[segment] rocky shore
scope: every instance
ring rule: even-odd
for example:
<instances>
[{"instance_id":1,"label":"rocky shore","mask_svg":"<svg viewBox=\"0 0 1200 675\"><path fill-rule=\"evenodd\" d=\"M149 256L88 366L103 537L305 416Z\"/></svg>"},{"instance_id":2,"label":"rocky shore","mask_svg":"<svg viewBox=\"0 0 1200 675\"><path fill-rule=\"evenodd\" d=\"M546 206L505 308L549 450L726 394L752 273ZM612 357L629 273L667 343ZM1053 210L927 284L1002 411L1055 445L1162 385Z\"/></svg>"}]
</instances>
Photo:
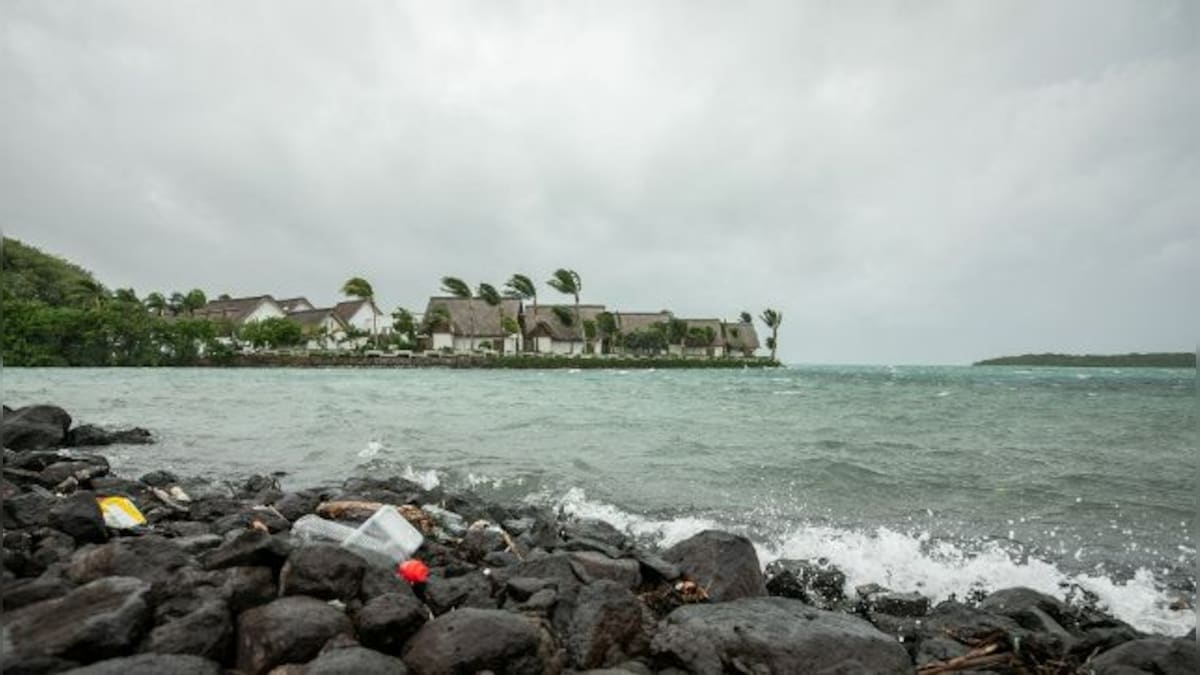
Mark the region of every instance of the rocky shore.
<instances>
[{"instance_id":1,"label":"rocky shore","mask_svg":"<svg viewBox=\"0 0 1200 675\"><path fill-rule=\"evenodd\" d=\"M5 445L0 495L3 499L2 668L4 673L244 673L307 674L356 673L808 673L1197 673L1200 657L1194 635L1180 639L1145 635L1093 606L1082 592L1067 603L1025 588L1002 589L984 597L931 602L917 593L871 585L848 590L844 574L820 560L776 560L764 566L747 538L708 530L663 550L650 549L605 522L573 519L533 505L488 503L474 494L423 488L402 478L355 478L315 488L287 491L270 475L217 485L157 470L137 478L113 476L104 457L84 446L153 440L145 431L72 430L68 413L48 405L5 411L0 433ZM413 586L345 549L292 536L291 525L306 514L359 523L381 504L394 505L426 538L415 556L430 568L429 582ZM147 524L130 529L107 528L97 498L125 496L144 514Z\"/></svg>"}]
</instances>

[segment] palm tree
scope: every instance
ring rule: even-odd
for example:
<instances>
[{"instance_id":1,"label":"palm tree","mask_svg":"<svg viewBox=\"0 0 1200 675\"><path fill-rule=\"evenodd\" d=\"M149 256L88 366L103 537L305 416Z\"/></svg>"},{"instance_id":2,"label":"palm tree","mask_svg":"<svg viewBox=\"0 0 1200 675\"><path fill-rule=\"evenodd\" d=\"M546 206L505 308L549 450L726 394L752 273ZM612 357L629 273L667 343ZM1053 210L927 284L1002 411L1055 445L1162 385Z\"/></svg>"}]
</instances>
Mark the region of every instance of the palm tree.
<instances>
[{"instance_id":1,"label":"palm tree","mask_svg":"<svg viewBox=\"0 0 1200 675\"><path fill-rule=\"evenodd\" d=\"M467 301L469 320L469 349L473 352L475 348L474 338L475 330L475 323L472 300L473 296L472 291L469 285L461 279L456 277L447 276L442 278L442 290L447 293L455 297L466 299Z\"/></svg>"},{"instance_id":2,"label":"palm tree","mask_svg":"<svg viewBox=\"0 0 1200 675\"><path fill-rule=\"evenodd\" d=\"M85 305L90 304L98 308L108 299L108 292L101 283L89 278L82 278L77 280L76 285L72 293L72 297L76 300Z\"/></svg>"},{"instance_id":3,"label":"palm tree","mask_svg":"<svg viewBox=\"0 0 1200 675\"><path fill-rule=\"evenodd\" d=\"M416 327L414 318L411 312L402 307L397 307L391 316L393 320L393 330L398 334L406 336L407 340L411 345L415 340Z\"/></svg>"},{"instance_id":4,"label":"palm tree","mask_svg":"<svg viewBox=\"0 0 1200 675\"><path fill-rule=\"evenodd\" d=\"M158 292L150 292L143 302L146 308L159 316L163 315L168 306L167 301L163 294Z\"/></svg>"},{"instance_id":5,"label":"palm tree","mask_svg":"<svg viewBox=\"0 0 1200 675\"><path fill-rule=\"evenodd\" d=\"M186 303L186 296L179 292L173 292L170 297L168 303L168 307L172 314L173 315L178 315L183 309Z\"/></svg>"},{"instance_id":6,"label":"palm tree","mask_svg":"<svg viewBox=\"0 0 1200 675\"><path fill-rule=\"evenodd\" d=\"M344 295L366 301L371 305L372 315L372 336L378 346L377 313L374 306L374 294L372 285L367 281L360 277L352 277L343 284L341 291Z\"/></svg>"},{"instance_id":7,"label":"palm tree","mask_svg":"<svg viewBox=\"0 0 1200 675\"><path fill-rule=\"evenodd\" d=\"M504 315L502 303L503 298L496 288L490 284L484 283L480 283L477 290L477 296L481 298L486 304L497 309L502 333L504 324ZM504 351L504 342L506 342L506 336L501 339L501 352Z\"/></svg>"},{"instance_id":8,"label":"palm tree","mask_svg":"<svg viewBox=\"0 0 1200 675\"><path fill-rule=\"evenodd\" d=\"M742 311L739 316L741 323L752 323L753 319L752 315L746 311Z\"/></svg>"},{"instance_id":9,"label":"palm tree","mask_svg":"<svg viewBox=\"0 0 1200 675\"><path fill-rule=\"evenodd\" d=\"M776 358L777 340L778 330L783 318L782 312L769 308L764 310L760 317L764 324L772 330L772 335L768 339L767 344L771 351L771 358L773 362Z\"/></svg>"},{"instance_id":10,"label":"palm tree","mask_svg":"<svg viewBox=\"0 0 1200 675\"><path fill-rule=\"evenodd\" d=\"M207 303L207 299L205 293L199 289L193 289L184 296L181 308L187 311L189 315L194 315L195 311L203 308Z\"/></svg>"},{"instance_id":11,"label":"palm tree","mask_svg":"<svg viewBox=\"0 0 1200 675\"><path fill-rule=\"evenodd\" d=\"M123 303L139 303L135 290L131 288L125 288L123 289L117 289L113 295L114 299Z\"/></svg>"},{"instance_id":12,"label":"palm tree","mask_svg":"<svg viewBox=\"0 0 1200 675\"><path fill-rule=\"evenodd\" d=\"M579 312L579 295L582 290L582 283L580 277L575 271L570 269L560 268L554 272L553 276L547 282L551 287L561 293L573 296L575 305L575 326L580 335L581 343L583 338L582 329Z\"/></svg>"}]
</instances>

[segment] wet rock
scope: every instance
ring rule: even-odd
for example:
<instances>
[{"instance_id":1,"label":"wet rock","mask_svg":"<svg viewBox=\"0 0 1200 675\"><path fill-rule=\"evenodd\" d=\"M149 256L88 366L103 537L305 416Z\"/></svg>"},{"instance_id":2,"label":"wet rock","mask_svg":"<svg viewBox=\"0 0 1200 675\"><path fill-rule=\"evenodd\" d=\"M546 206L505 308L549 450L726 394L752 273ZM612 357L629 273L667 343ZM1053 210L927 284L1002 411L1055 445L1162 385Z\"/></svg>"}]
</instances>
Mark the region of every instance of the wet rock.
<instances>
[{"instance_id":1,"label":"wet rock","mask_svg":"<svg viewBox=\"0 0 1200 675\"><path fill-rule=\"evenodd\" d=\"M71 477L78 483L88 481L105 476L109 473L110 468L107 461L102 457L94 456L53 463L40 471L38 480L44 486L51 488L58 486Z\"/></svg>"},{"instance_id":2,"label":"wet rock","mask_svg":"<svg viewBox=\"0 0 1200 675\"><path fill-rule=\"evenodd\" d=\"M671 582L679 579L682 573L678 566L665 560L659 556L644 552L637 552L635 558L640 565L643 578L648 582L661 581Z\"/></svg>"},{"instance_id":3,"label":"wet rock","mask_svg":"<svg viewBox=\"0 0 1200 675\"><path fill-rule=\"evenodd\" d=\"M3 523L5 529L40 526L48 525L50 518L50 510L54 503L54 497L30 492L3 501Z\"/></svg>"},{"instance_id":4,"label":"wet rock","mask_svg":"<svg viewBox=\"0 0 1200 675\"><path fill-rule=\"evenodd\" d=\"M206 569L214 569L237 566L266 566L277 569L284 564L291 552L291 546L285 535L274 535L255 529L250 529L239 533L231 540L219 547L209 551L201 556L201 562Z\"/></svg>"},{"instance_id":5,"label":"wet rock","mask_svg":"<svg viewBox=\"0 0 1200 675\"><path fill-rule=\"evenodd\" d=\"M6 649L4 671L8 672L11 661L37 657L47 657L86 662L116 656L130 651L142 636L150 621L152 609L149 600L150 586L143 581L128 577L107 577L82 586L59 598L43 601L4 614L1 620L12 650Z\"/></svg>"},{"instance_id":6,"label":"wet rock","mask_svg":"<svg viewBox=\"0 0 1200 675\"><path fill-rule=\"evenodd\" d=\"M343 648L328 650L324 652L316 659L307 664L303 669L303 675L404 675L408 672L404 663L399 659L362 646L352 646Z\"/></svg>"},{"instance_id":7,"label":"wet rock","mask_svg":"<svg viewBox=\"0 0 1200 675\"><path fill-rule=\"evenodd\" d=\"M744 672L814 673L819 672L897 674L913 672L909 655L895 640L854 616L814 609L794 599L774 597L737 599L728 602L682 606L669 615L652 641L652 651L662 661L694 673L717 674L732 670Z\"/></svg>"},{"instance_id":8,"label":"wet rock","mask_svg":"<svg viewBox=\"0 0 1200 675\"><path fill-rule=\"evenodd\" d=\"M235 566L224 570L226 575L222 588L222 592L234 613L239 614L247 609L268 603L277 597L277 587L273 571L270 567L254 566Z\"/></svg>"},{"instance_id":9,"label":"wet rock","mask_svg":"<svg viewBox=\"0 0 1200 675\"><path fill-rule=\"evenodd\" d=\"M295 549L284 564L280 576L281 595L308 595L324 599L351 600L359 595L361 583L367 564L362 558L339 546L324 544L312 544Z\"/></svg>"},{"instance_id":10,"label":"wet rock","mask_svg":"<svg viewBox=\"0 0 1200 675\"><path fill-rule=\"evenodd\" d=\"M320 490L304 490L304 491L285 493L271 505L285 518L293 522L303 516L314 512L321 499Z\"/></svg>"},{"instance_id":11,"label":"wet rock","mask_svg":"<svg viewBox=\"0 0 1200 675\"><path fill-rule=\"evenodd\" d=\"M408 584L395 576L394 571L375 566L368 566L363 574L360 592L360 600L367 602L373 598L390 593L412 592Z\"/></svg>"},{"instance_id":12,"label":"wet rock","mask_svg":"<svg viewBox=\"0 0 1200 675\"><path fill-rule=\"evenodd\" d=\"M73 584L54 572L47 572L37 577L17 580L9 584L5 584L0 592L4 611L12 611L39 602L64 596L77 587Z\"/></svg>"},{"instance_id":13,"label":"wet rock","mask_svg":"<svg viewBox=\"0 0 1200 675\"><path fill-rule=\"evenodd\" d=\"M104 476L91 479L90 484L93 491L99 496L105 497L110 496L119 496L129 498L144 512L153 504L157 503L157 499L154 495L149 486L139 481L113 476Z\"/></svg>"},{"instance_id":14,"label":"wet rock","mask_svg":"<svg viewBox=\"0 0 1200 675\"><path fill-rule=\"evenodd\" d=\"M243 502L229 497L220 496L198 497L194 496L194 500L189 506L189 518L196 521L207 522L212 522L224 517L239 514L247 507Z\"/></svg>"},{"instance_id":15,"label":"wet rock","mask_svg":"<svg viewBox=\"0 0 1200 675\"><path fill-rule=\"evenodd\" d=\"M114 430L108 430L94 425L86 424L77 427L69 431L66 437L65 444L72 447L104 446L118 444L148 444L153 442L152 435L148 430L138 427Z\"/></svg>"},{"instance_id":16,"label":"wet rock","mask_svg":"<svg viewBox=\"0 0 1200 675\"><path fill-rule=\"evenodd\" d=\"M1151 638L1131 641L1101 654L1090 663L1092 671L1099 675L1133 675L1137 672L1158 675L1193 675L1200 671L1200 648L1194 640Z\"/></svg>"},{"instance_id":17,"label":"wet rock","mask_svg":"<svg viewBox=\"0 0 1200 675\"><path fill-rule=\"evenodd\" d=\"M354 621L358 636L363 645L390 654L399 655L405 642L418 631L428 618L428 611L409 589L403 591L381 595L370 600L355 614Z\"/></svg>"},{"instance_id":18,"label":"wet rock","mask_svg":"<svg viewBox=\"0 0 1200 675\"><path fill-rule=\"evenodd\" d=\"M204 533L191 536L180 537L173 539L174 543L186 553L194 555L200 554L218 547L223 543L223 539L217 535L209 533Z\"/></svg>"},{"instance_id":19,"label":"wet rock","mask_svg":"<svg viewBox=\"0 0 1200 675\"><path fill-rule=\"evenodd\" d=\"M899 617L920 617L925 615L929 612L930 602L928 598L916 592L907 593L884 592L871 595L867 603L869 611Z\"/></svg>"},{"instance_id":20,"label":"wet rock","mask_svg":"<svg viewBox=\"0 0 1200 675\"><path fill-rule=\"evenodd\" d=\"M237 669L250 673L261 674L280 664L306 662L315 657L326 641L338 634L352 632L351 622L343 612L320 600L303 596L293 596L278 599L266 605L245 611L239 616L237 624Z\"/></svg>"},{"instance_id":21,"label":"wet rock","mask_svg":"<svg viewBox=\"0 0 1200 675\"><path fill-rule=\"evenodd\" d=\"M51 508L49 521L51 525L74 538L78 543L102 543L109 538L104 522L103 516L97 503L95 494L88 491L79 491L63 499Z\"/></svg>"},{"instance_id":22,"label":"wet rock","mask_svg":"<svg viewBox=\"0 0 1200 675\"><path fill-rule=\"evenodd\" d=\"M628 589L635 589L641 582L641 574L638 562L630 558L613 559L602 553L594 551L581 551L569 553L569 559L573 570L578 578L585 583L603 579L611 580Z\"/></svg>"},{"instance_id":23,"label":"wet rock","mask_svg":"<svg viewBox=\"0 0 1200 675\"><path fill-rule=\"evenodd\" d=\"M39 565L47 567L61 563L66 563L70 560L76 549L76 539L65 533L48 527L33 529L34 535L33 560Z\"/></svg>"},{"instance_id":24,"label":"wet rock","mask_svg":"<svg viewBox=\"0 0 1200 675\"><path fill-rule=\"evenodd\" d=\"M233 635L233 622L229 606L222 600L210 600L191 613L153 628L141 644L139 651L166 654L192 654L216 661L224 661L230 653Z\"/></svg>"},{"instance_id":25,"label":"wet rock","mask_svg":"<svg viewBox=\"0 0 1200 675\"><path fill-rule=\"evenodd\" d=\"M642 629L642 608L638 600L626 586L611 580L603 579L584 586L577 596L565 641L572 666L580 669L612 666L634 656L646 653L649 645Z\"/></svg>"},{"instance_id":26,"label":"wet rock","mask_svg":"<svg viewBox=\"0 0 1200 675\"><path fill-rule=\"evenodd\" d=\"M71 416L64 409L50 405L34 405L21 408L5 414L0 419L0 446L20 451L25 450L38 450L57 447L63 444L71 423Z\"/></svg>"},{"instance_id":27,"label":"wet rock","mask_svg":"<svg viewBox=\"0 0 1200 675\"><path fill-rule=\"evenodd\" d=\"M410 670L418 675L449 675L491 670L512 675L562 672L562 665L556 658L557 647L538 621L511 612L468 608L449 613L426 623L407 644L403 659Z\"/></svg>"},{"instance_id":28,"label":"wet rock","mask_svg":"<svg viewBox=\"0 0 1200 675\"><path fill-rule=\"evenodd\" d=\"M563 524L562 535L566 541L583 540L597 543L608 549L614 549L619 552L629 548L629 541L627 536L611 524L601 520L593 519L581 519Z\"/></svg>"},{"instance_id":29,"label":"wet rock","mask_svg":"<svg viewBox=\"0 0 1200 675\"><path fill-rule=\"evenodd\" d=\"M944 601L936 606L922 621L923 630L927 636L952 635L961 640L966 641L983 640L998 632L1021 635L1024 631L1013 619L1002 615L995 614L954 601Z\"/></svg>"},{"instance_id":30,"label":"wet rock","mask_svg":"<svg viewBox=\"0 0 1200 675\"><path fill-rule=\"evenodd\" d=\"M715 602L722 602L739 598L765 596L767 592L756 552L749 540L744 537L716 530L707 530L676 544L663 552L663 559L680 567L684 573L701 586L707 589L708 597Z\"/></svg>"},{"instance_id":31,"label":"wet rock","mask_svg":"<svg viewBox=\"0 0 1200 675\"><path fill-rule=\"evenodd\" d=\"M544 589L549 588L554 589L556 585L553 580L542 578L520 577L515 577L507 580L505 590L508 596L518 601L524 601L528 599L536 593Z\"/></svg>"},{"instance_id":32,"label":"wet rock","mask_svg":"<svg viewBox=\"0 0 1200 675\"><path fill-rule=\"evenodd\" d=\"M467 607L490 609L498 607L498 601L492 597L492 582L479 571L452 578L430 577L425 592L425 602L436 615L444 614L452 609Z\"/></svg>"},{"instance_id":33,"label":"wet rock","mask_svg":"<svg viewBox=\"0 0 1200 675\"><path fill-rule=\"evenodd\" d=\"M503 531L494 524L484 521L477 521L468 528L459 547L461 552L468 561L478 562L484 558L487 554L505 549L507 544Z\"/></svg>"},{"instance_id":34,"label":"wet rock","mask_svg":"<svg viewBox=\"0 0 1200 675\"><path fill-rule=\"evenodd\" d=\"M167 673L174 675L220 675L223 671L219 663L196 656L176 654L142 654L133 656L111 659L98 662L82 668L70 671L70 675L159 675Z\"/></svg>"},{"instance_id":35,"label":"wet rock","mask_svg":"<svg viewBox=\"0 0 1200 675\"><path fill-rule=\"evenodd\" d=\"M797 599L822 609L832 609L845 599L844 590L846 582L845 574L825 560L803 560L781 559L768 564L766 568L766 588L770 595Z\"/></svg>"},{"instance_id":36,"label":"wet rock","mask_svg":"<svg viewBox=\"0 0 1200 675\"><path fill-rule=\"evenodd\" d=\"M135 577L153 585L156 595L177 582L176 576L179 570L194 563L193 559L167 539L152 535L132 538L119 538L99 546L80 549L73 557L67 569L67 577L77 583L87 583L103 577L115 575Z\"/></svg>"},{"instance_id":37,"label":"wet rock","mask_svg":"<svg viewBox=\"0 0 1200 675\"><path fill-rule=\"evenodd\" d=\"M140 477L140 481L150 486L162 488L168 488L179 483L179 477L174 473L164 470L156 470L147 473Z\"/></svg>"},{"instance_id":38,"label":"wet rock","mask_svg":"<svg viewBox=\"0 0 1200 675\"><path fill-rule=\"evenodd\" d=\"M462 516L452 511L431 505L426 505L421 508L425 512L433 519L436 525L442 532L451 537L460 538L466 534L467 524Z\"/></svg>"}]
</instances>

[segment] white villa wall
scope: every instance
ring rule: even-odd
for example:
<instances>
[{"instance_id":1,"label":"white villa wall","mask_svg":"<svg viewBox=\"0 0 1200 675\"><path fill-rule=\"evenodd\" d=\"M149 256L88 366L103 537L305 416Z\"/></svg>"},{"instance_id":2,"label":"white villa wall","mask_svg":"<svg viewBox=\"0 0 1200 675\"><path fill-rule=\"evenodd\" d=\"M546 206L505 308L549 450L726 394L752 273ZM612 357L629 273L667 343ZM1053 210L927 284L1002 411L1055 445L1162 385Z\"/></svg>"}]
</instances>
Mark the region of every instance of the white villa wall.
<instances>
[{"instance_id":1,"label":"white villa wall","mask_svg":"<svg viewBox=\"0 0 1200 675\"><path fill-rule=\"evenodd\" d=\"M370 303L363 303L347 323L357 329L369 333L373 333L376 329L381 334L386 334L391 332L391 320L383 315L375 313Z\"/></svg>"},{"instance_id":2,"label":"white villa wall","mask_svg":"<svg viewBox=\"0 0 1200 675\"><path fill-rule=\"evenodd\" d=\"M448 348L453 348L455 343L453 335L448 332L436 332L432 334L431 349L438 351Z\"/></svg>"},{"instance_id":3,"label":"white villa wall","mask_svg":"<svg viewBox=\"0 0 1200 675\"><path fill-rule=\"evenodd\" d=\"M274 302L266 301L262 301L243 321L243 323L256 322L271 318L283 318L287 316Z\"/></svg>"}]
</instances>

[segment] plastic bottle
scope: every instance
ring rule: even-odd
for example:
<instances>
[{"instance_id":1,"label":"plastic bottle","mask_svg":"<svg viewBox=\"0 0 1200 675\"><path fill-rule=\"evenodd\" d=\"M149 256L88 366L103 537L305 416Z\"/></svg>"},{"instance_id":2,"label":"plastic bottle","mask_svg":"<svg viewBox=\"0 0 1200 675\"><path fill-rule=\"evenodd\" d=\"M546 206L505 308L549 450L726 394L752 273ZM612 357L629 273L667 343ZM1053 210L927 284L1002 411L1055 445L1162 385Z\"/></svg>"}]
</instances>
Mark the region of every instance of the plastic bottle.
<instances>
[{"instance_id":1,"label":"plastic bottle","mask_svg":"<svg viewBox=\"0 0 1200 675\"><path fill-rule=\"evenodd\" d=\"M302 517L295 522L291 529L292 535L306 542L312 541L330 543L341 544L355 532L355 528L325 519L313 514L309 514Z\"/></svg>"},{"instance_id":2,"label":"plastic bottle","mask_svg":"<svg viewBox=\"0 0 1200 675\"><path fill-rule=\"evenodd\" d=\"M306 542L314 541L337 544L360 555L376 565L391 568L399 562L408 559L423 543L423 536L392 506L383 506L357 529L310 514L302 517L293 524L292 535Z\"/></svg>"}]
</instances>

